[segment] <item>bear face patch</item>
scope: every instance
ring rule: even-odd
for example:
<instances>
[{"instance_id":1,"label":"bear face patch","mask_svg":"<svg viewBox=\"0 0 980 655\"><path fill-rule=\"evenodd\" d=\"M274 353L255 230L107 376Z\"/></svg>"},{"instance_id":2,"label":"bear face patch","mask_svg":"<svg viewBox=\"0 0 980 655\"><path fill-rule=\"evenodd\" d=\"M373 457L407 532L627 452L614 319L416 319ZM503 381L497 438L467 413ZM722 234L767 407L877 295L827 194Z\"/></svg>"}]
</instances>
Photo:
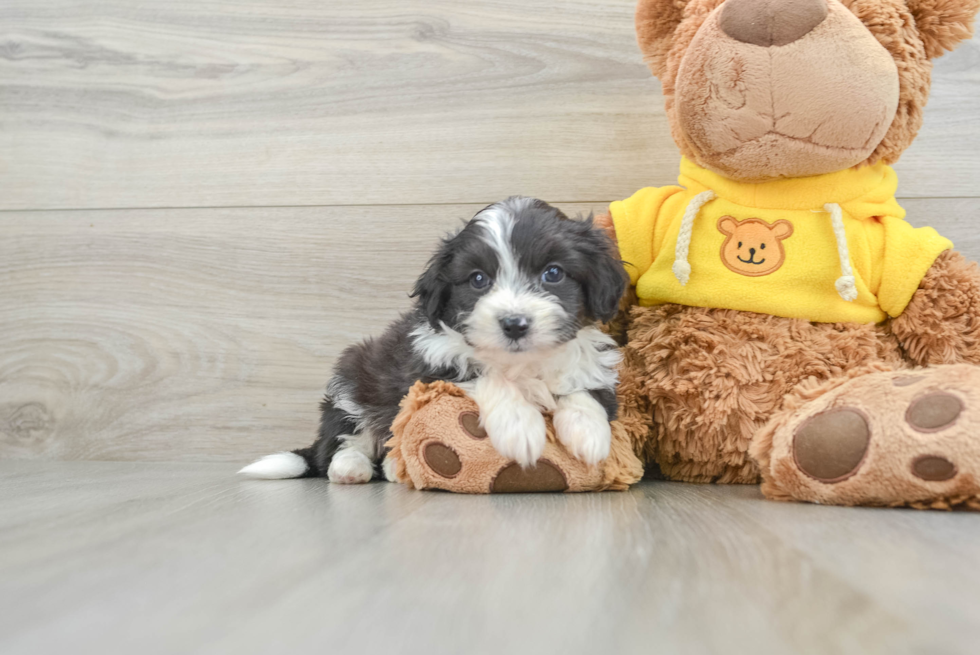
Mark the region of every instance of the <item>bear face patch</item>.
<instances>
[{"instance_id":1,"label":"bear face patch","mask_svg":"<svg viewBox=\"0 0 980 655\"><path fill-rule=\"evenodd\" d=\"M780 268L785 260L785 252L782 242L793 234L793 226L788 220L777 220L773 225L757 218L750 218L740 221L731 216L723 216L718 220L717 229L727 237L721 247L720 257L725 266L736 273L747 276L763 276L774 272Z\"/></svg>"}]
</instances>

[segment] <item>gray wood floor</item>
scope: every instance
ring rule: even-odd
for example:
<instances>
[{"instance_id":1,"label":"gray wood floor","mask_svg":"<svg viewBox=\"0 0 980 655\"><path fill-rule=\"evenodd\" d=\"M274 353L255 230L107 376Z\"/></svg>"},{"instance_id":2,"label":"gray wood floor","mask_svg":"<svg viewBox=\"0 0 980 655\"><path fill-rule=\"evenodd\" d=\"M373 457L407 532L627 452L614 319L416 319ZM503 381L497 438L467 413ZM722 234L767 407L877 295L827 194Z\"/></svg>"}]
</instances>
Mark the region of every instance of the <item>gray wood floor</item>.
<instances>
[{"instance_id":1,"label":"gray wood floor","mask_svg":"<svg viewBox=\"0 0 980 655\"><path fill-rule=\"evenodd\" d=\"M972 514L836 508L764 502L755 487L723 487L647 482L625 493L475 497L412 491L386 482L345 488L317 480L264 482L237 480L227 464L0 461L0 651L6 655L49 653L508 653L923 653L976 653L980 638L980 524Z\"/></svg>"}]
</instances>

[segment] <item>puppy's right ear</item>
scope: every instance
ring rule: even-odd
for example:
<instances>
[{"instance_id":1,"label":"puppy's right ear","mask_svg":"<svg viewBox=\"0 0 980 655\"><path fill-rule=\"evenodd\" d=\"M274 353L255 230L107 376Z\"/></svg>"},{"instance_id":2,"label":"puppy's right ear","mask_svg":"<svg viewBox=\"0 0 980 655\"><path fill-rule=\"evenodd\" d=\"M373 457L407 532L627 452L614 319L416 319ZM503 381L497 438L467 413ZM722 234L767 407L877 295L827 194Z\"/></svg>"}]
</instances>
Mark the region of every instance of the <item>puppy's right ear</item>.
<instances>
[{"instance_id":1,"label":"puppy's right ear","mask_svg":"<svg viewBox=\"0 0 980 655\"><path fill-rule=\"evenodd\" d=\"M684 17L684 10L688 0L639 0L635 16L635 26L639 45L645 61L655 76L660 78L665 71L667 57L672 47L674 34Z\"/></svg>"},{"instance_id":2,"label":"puppy's right ear","mask_svg":"<svg viewBox=\"0 0 980 655\"><path fill-rule=\"evenodd\" d=\"M585 294L585 313L588 318L606 322L612 320L618 312L620 300L624 294L630 279L619 256L618 248L606 232L594 224L594 218L590 217L580 224L585 231L584 235L582 256L591 263L589 274L582 280Z\"/></svg>"},{"instance_id":3,"label":"puppy's right ear","mask_svg":"<svg viewBox=\"0 0 980 655\"><path fill-rule=\"evenodd\" d=\"M443 246L442 250L430 259L423 274L417 280L410 297L417 298L419 304L432 328L439 330L445 308L448 302L451 289L451 282L445 277L453 256L447 245L448 241Z\"/></svg>"}]
</instances>

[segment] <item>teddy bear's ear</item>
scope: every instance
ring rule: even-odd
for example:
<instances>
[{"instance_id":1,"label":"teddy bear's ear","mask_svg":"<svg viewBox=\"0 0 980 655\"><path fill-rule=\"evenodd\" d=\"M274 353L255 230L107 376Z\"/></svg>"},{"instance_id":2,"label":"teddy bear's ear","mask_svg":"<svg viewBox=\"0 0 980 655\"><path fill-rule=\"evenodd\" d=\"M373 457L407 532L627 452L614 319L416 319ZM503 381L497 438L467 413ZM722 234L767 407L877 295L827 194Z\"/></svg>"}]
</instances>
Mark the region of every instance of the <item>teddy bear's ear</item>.
<instances>
[{"instance_id":1,"label":"teddy bear's ear","mask_svg":"<svg viewBox=\"0 0 980 655\"><path fill-rule=\"evenodd\" d=\"M635 22L638 42L644 58L654 75L660 77L665 69L667 55L671 49L674 32L683 19L683 12L688 0L639 0L636 11Z\"/></svg>"},{"instance_id":2,"label":"teddy bear's ear","mask_svg":"<svg viewBox=\"0 0 980 655\"><path fill-rule=\"evenodd\" d=\"M908 7L914 18L921 38L924 44L926 55L930 58L937 58L947 51L951 51L961 42L970 38L973 33L974 18L980 8L980 0L907 0Z\"/></svg>"}]
</instances>

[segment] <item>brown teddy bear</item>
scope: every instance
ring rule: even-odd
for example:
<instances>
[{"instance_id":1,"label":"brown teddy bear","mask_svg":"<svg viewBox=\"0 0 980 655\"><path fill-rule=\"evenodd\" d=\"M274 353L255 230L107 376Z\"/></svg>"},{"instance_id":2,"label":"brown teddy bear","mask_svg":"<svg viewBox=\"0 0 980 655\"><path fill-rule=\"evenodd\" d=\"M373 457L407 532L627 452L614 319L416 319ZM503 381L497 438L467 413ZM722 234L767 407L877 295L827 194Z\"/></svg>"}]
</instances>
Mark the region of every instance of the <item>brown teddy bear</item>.
<instances>
[{"instance_id":1,"label":"brown teddy bear","mask_svg":"<svg viewBox=\"0 0 980 655\"><path fill-rule=\"evenodd\" d=\"M620 319L610 327L624 342L619 419L613 426L613 455L598 470L585 468L553 441L537 467L522 471L496 454L479 429L474 403L452 384L417 385L405 400L389 444L398 479L416 487L468 492L622 489L640 477L639 463L632 451L666 478L693 482L758 483L769 498L843 504L980 507L980 366L980 271L931 228L912 229L895 199L897 179L890 166L911 143L920 125L929 88L931 60L970 36L979 0L640 0L636 20L639 43L651 70L661 81L673 135L683 154L678 186L643 189L597 219L617 240L633 284Z\"/></svg>"},{"instance_id":2,"label":"brown teddy bear","mask_svg":"<svg viewBox=\"0 0 980 655\"><path fill-rule=\"evenodd\" d=\"M632 307L618 326L625 341L620 418L642 458L669 479L697 482L755 483L762 479L766 497L826 503L980 508L980 316L980 271L931 228L912 229L895 199L897 179L890 166L911 143L921 123L930 83L931 60L970 36L979 0L640 0L636 17L638 40L650 69L661 81L673 137L683 153L678 186L643 189L598 219L616 238L633 282Z\"/></svg>"}]
</instances>

